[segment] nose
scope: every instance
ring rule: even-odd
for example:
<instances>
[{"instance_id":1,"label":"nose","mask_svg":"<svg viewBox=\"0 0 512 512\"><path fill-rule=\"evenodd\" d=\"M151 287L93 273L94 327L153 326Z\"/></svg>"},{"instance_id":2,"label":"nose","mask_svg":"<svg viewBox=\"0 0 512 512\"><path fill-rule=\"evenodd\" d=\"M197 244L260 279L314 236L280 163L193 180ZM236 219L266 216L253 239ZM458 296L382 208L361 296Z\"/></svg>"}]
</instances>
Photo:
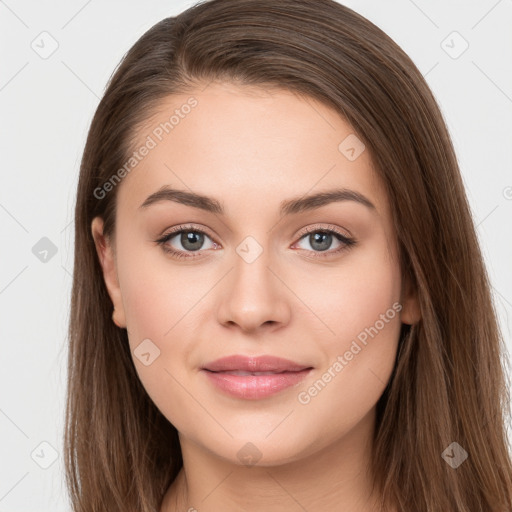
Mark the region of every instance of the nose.
<instances>
[{"instance_id":1,"label":"nose","mask_svg":"<svg viewBox=\"0 0 512 512\"><path fill-rule=\"evenodd\" d=\"M236 255L234 261L234 267L225 278L218 310L218 321L223 325L232 328L236 326L244 332L256 331L260 329L276 330L289 322L291 312L289 303L290 293L283 283L282 278L277 277L278 272L269 266L268 252L264 251L255 261L249 262Z\"/></svg>"}]
</instances>

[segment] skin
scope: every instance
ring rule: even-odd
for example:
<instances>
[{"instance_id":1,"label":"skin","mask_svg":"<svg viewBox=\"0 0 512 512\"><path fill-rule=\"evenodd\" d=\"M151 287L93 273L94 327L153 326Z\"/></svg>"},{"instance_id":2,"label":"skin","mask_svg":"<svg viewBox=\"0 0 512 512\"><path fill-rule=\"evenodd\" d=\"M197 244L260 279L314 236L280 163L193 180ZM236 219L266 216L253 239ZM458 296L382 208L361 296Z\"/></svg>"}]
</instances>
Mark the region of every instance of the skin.
<instances>
[{"instance_id":1,"label":"skin","mask_svg":"<svg viewBox=\"0 0 512 512\"><path fill-rule=\"evenodd\" d=\"M194 95L199 104L124 178L118 189L115 238L110 240L103 236L101 218L93 219L92 230L105 280L115 311L113 320L128 331L131 352L148 337L161 353L148 367L132 357L139 376L150 397L178 431L185 465L166 495L160 511L283 511L378 511L370 491L371 477L368 467L375 421L375 405L385 389L394 365L401 323L415 323L419 318L417 298L401 275L394 231L388 201L367 150L351 162L337 147L354 130L335 111L317 101L282 90L214 83L187 94L170 96L138 131L139 147L158 124ZM280 356L314 368L299 385L257 401L228 397L211 384L200 368L206 363L231 354ZM299 403L298 394L308 390L349 347L361 332L374 324L396 302L403 307L307 404ZM280 201L335 188L347 188L361 193L375 205L374 210L354 201L332 202L317 209L279 217ZM170 201L161 201L140 209L146 198L165 185L214 197L226 208L225 216ZM171 228L185 223L207 231L201 251L186 250L177 234L167 245L196 258L175 259L154 241ZM335 226L342 234L356 239L356 244L336 253L343 244L334 237L325 252L302 230L311 226L320 230ZM235 250L248 235L261 245L262 254L249 264ZM237 455L250 441L262 457L253 465L244 463Z\"/></svg>"}]
</instances>

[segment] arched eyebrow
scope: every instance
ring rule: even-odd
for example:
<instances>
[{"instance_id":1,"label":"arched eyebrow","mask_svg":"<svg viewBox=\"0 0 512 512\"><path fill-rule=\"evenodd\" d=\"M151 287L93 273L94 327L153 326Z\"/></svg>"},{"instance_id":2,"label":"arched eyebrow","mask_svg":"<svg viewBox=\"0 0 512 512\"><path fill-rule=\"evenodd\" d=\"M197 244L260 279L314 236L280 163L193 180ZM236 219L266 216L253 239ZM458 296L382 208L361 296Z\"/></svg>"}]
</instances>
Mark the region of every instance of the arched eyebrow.
<instances>
[{"instance_id":1,"label":"arched eyebrow","mask_svg":"<svg viewBox=\"0 0 512 512\"><path fill-rule=\"evenodd\" d=\"M280 215L283 216L300 213L307 211L313 210L334 202L353 201L363 205L371 210L376 212L376 208L372 202L362 194L356 191L342 188L324 191L315 194L298 197L285 200L280 203ZM144 209L156 203L163 201L170 201L200 209L215 214L224 215L225 211L221 203L217 199L193 192L189 191L174 189L164 185L162 188L148 196L144 202L139 207Z\"/></svg>"},{"instance_id":2,"label":"arched eyebrow","mask_svg":"<svg viewBox=\"0 0 512 512\"><path fill-rule=\"evenodd\" d=\"M348 189L335 189L318 193L311 195L306 195L298 198L294 198L281 202L280 207L280 212L281 216L300 213L322 207L333 202L352 201L359 203L376 212L374 204L364 195L356 191Z\"/></svg>"}]
</instances>

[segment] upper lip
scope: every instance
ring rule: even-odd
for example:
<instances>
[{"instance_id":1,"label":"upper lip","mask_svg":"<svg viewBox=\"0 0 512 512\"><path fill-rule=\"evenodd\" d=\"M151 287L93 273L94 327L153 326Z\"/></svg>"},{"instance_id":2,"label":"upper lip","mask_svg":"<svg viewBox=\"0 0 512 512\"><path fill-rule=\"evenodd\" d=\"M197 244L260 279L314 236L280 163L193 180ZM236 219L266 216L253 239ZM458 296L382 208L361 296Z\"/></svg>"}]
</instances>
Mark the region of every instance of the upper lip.
<instances>
[{"instance_id":1,"label":"upper lip","mask_svg":"<svg viewBox=\"0 0 512 512\"><path fill-rule=\"evenodd\" d=\"M268 355L256 356L233 355L218 359L206 364L203 369L215 372L228 371L266 372L274 372L278 373L283 372L299 371L311 368L311 366L303 365L290 360Z\"/></svg>"}]
</instances>

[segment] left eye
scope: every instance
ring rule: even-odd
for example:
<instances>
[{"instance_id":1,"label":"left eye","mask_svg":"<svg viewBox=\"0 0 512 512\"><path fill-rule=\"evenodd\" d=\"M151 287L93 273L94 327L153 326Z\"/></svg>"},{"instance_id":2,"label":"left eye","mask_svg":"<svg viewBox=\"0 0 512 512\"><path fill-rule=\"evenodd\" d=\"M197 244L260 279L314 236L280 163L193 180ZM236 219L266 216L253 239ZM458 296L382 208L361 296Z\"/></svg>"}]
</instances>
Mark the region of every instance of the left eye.
<instances>
[{"instance_id":1,"label":"left eye","mask_svg":"<svg viewBox=\"0 0 512 512\"><path fill-rule=\"evenodd\" d=\"M348 238L333 230L326 230L316 229L318 230L310 231L301 237L298 243L303 240L307 242L309 246L304 249L311 250L314 252L323 252L329 249L334 249L329 252L336 252L353 244L353 240ZM332 246L333 242L337 242L337 246L333 248Z\"/></svg>"},{"instance_id":2,"label":"left eye","mask_svg":"<svg viewBox=\"0 0 512 512\"><path fill-rule=\"evenodd\" d=\"M306 247L306 250L314 252L314 257L321 258L336 255L356 244L356 240L341 234L337 229L317 228L310 228L300 239L297 243L298 245L303 240L307 242L310 248ZM331 249L331 244L336 241L339 245L333 249Z\"/></svg>"}]
</instances>

